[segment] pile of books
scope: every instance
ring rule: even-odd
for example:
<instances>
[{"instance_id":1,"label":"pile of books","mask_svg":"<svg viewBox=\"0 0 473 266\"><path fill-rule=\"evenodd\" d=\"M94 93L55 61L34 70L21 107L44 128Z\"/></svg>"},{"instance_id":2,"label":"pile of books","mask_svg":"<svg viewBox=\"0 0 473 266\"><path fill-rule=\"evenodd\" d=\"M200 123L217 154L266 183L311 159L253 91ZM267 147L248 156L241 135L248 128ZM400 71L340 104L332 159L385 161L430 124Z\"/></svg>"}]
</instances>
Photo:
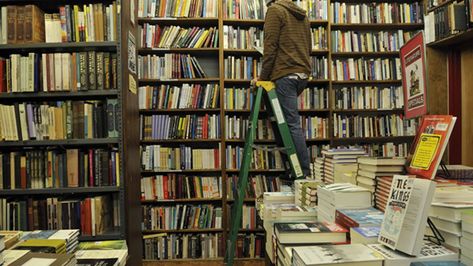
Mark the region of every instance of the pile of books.
<instances>
[{"instance_id":1,"label":"pile of books","mask_svg":"<svg viewBox=\"0 0 473 266\"><path fill-rule=\"evenodd\" d=\"M404 166L406 159L402 157L359 157L358 160L358 169L356 177L356 184L367 189L373 193L374 193L375 197L373 198L373 202L376 203L376 199L377 185L378 179L387 177L391 177L396 174L402 174L404 171ZM380 196L382 199L386 199L386 194Z\"/></svg>"},{"instance_id":2,"label":"pile of books","mask_svg":"<svg viewBox=\"0 0 473 266\"><path fill-rule=\"evenodd\" d=\"M320 221L335 222L336 218L336 209L351 209L368 208L372 206L371 198L372 196L370 191L361 187L348 183L335 183L337 184L325 185L320 185L317 190L318 196L318 218Z\"/></svg>"},{"instance_id":3,"label":"pile of books","mask_svg":"<svg viewBox=\"0 0 473 266\"><path fill-rule=\"evenodd\" d=\"M323 181L328 184L337 183L341 183L346 182L355 184L355 179L354 174L357 170L357 158L361 156L366 156L365 150L361 148L339 148L335 149L326 149L321 152L324 158L324 177Z\"/></svg>"},{"instance_id":4,"label":"pile of books","mask_svg":"<svg viewBox=\"0 0 473 266\"><path fill-rule=\"evenodd\" d=\"M311 179L302 179L298 180L294 180L295 199L295 204L299 206L303 206L314 207L317 205L317 186L322 183L321 182Z\"/></svg>"},{"instance_id":5,"label":"pile of books","mask_svg":"<svg viewBox=\"0 0 473 266\"><path fill-rule=\"evenodd\" d=\"M464 211L461 216L462 220L461 224L462 228L462 236L460 241L461 255L460 259L463 264L468 265L473 265L473 209L468 211Z\"/></svg>"},{"instance_id":6,"label":"pile of books","mask_svg":"<svg viewBox=\"0 0 473 266\"><path fill-rule=\"evenodd\" d=\"M312 165L313 167L313 175L316 180L324 180L324 158L322 157L317 157Z\"/></svg>"},{"instance_id":7,"label":"pile of books","mask_svg":"<svg viewBox=\"0 0 473 266\"><path fill-rule=\"evenodd\" d=\"M358 209L336 209L336 215L335 222L340 225L350 230L351 243L360 243L362 244L377 243L378 238L381 225L384 217L384 213L372 207L368 208Z\"/></svg>"}]
</instances>

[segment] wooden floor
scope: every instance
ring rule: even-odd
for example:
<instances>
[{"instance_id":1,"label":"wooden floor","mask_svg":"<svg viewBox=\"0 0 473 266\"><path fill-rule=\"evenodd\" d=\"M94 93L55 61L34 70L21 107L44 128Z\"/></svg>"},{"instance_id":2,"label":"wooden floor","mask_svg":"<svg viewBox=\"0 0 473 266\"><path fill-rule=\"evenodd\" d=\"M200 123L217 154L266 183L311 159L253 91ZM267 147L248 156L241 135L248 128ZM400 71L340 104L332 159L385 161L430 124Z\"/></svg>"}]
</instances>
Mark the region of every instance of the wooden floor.
<instances>
[{"instance_id":1,"label":"wooden floor","mask_svg":"<svg viewBox=\"0 0 473 266\"><path fill-rule=\"evenodd\" d=\"M193 266L219 266L223 265L223 259L211 259L209 260L187 260L165 261L143 261L143 266L182 266L186 265ZM234 261L234 266L264 266L266 262L262 259L239 259Z\"/></svg>"}]
</instances>

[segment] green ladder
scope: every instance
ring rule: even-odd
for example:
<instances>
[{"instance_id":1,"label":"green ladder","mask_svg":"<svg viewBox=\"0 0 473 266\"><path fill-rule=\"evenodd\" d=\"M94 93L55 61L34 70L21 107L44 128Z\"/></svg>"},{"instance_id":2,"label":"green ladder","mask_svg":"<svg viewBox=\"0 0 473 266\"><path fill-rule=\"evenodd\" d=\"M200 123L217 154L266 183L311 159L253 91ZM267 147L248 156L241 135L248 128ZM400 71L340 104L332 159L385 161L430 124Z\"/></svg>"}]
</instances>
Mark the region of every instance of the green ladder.
<instances>
[{"instance_id":1,"label":"green ladder","mask_svg":"<svg viewBox=\"0 0 473 266\"><path fill-rule=\"evenodd\" d=\"M285 120L276 92L274 83L269 81L260 81L256 82L257 90L250 116L250 121L246 136L240 169L238 180L237 189L232 210L230 234L227 242L225 259L224 261L226 266L233 266L235 251L235 246L242 217L242 207L246 189L248 184L248 175L251 162L257 123L261 105L261 100L264 99L266 108L270 119L274 134L278 144L284 146L285 162L284 164L286 169L290 168L292 176L297 179L304 178L303 174L289 128Z\"/></svg>"}]
</instances>

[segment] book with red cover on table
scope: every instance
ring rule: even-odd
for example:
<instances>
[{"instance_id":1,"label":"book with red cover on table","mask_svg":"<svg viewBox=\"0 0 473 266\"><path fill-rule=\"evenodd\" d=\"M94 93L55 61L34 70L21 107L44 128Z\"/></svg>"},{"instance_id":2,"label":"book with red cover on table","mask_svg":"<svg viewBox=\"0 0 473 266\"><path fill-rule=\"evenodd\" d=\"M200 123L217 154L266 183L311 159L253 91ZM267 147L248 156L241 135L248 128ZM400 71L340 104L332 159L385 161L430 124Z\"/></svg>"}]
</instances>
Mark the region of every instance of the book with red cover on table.
<instances>
[{"instance_id":1,"label":"book with red cover on table","mask_svg":"<svg viewBox=\"0 0 473 266\"><path fill-rule=\"evenodd\" d=\"M408 160L407 171L410 175L415 175L422 178L433 179L435 176L443 154L447 145L456 120L456 117L449 115L424 115L410 152Z\"/></svg>"}]
</instances>

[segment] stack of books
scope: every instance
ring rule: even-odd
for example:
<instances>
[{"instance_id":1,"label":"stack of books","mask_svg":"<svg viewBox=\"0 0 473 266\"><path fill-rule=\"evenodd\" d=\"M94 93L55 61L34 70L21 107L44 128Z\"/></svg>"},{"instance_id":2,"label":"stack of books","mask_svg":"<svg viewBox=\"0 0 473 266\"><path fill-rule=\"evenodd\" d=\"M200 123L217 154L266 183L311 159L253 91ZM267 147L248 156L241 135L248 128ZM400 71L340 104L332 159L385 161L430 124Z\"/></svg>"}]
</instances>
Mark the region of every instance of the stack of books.
<instances>
[{"instance_id":1,"label":"stack of books","mask_svg":"<svg viewBox=\"0 0 473 266\"><path fill-rule=\"evenodd\" d=\"M59 230L55 233L51 235L48 239L61 239L66 240L66 253L70 254L74 253L79 243L78 238L81 232L77 229L71 229L69 230Z\"/></svg>"},{"instance_id":2,"label":"stack of books","mask_svg":"<svg viewBox=\"0 0 473 266\"><path fill-rule=\"evenodd\" d=\"M29 253L31 252L28 250L18 250L10 249L6 249L1 253L3 253L4 263L4 265L9 265Z\"/></svg>"},{"instance_id":3,"label":"stack of books","mask_svg":"<svg viewBox=\"0 0 473 266\"><path fill-rule=\"evenodd\" d=\"M378 209L384 212L387 204L393 178L392 176L382 176L384 177L380 177L376 178L376 184L374 196L374 206Z\"/></svg>"},{"instance_id":4,"label":"stack of books","mask_svg":"<svg viewBox=\"0 0 473 266\"><path fill-rule=\"evenodd\" d=\"M461 251L461 256L460 258L462 263L466 265L473 265L473 210L471 210L462 212L461 216L462 220L461 224L462 226L462 236L460 241Z\"/></svg>"},{"instance_id":5,"label":"stack of books","mask_svg":"<svg viewBox=\"0 0 473 266\"><path fill-rule=\"evenodd\" d=\"M58 254L62 254L66 253L66 241L61 239L27 239L22 242L21 242L13 249L20 250L29 250L32 252L49 253Z\"/></svg>"},{"instance_id":6,"label":"stack of books","mask_svg":"<svg viewBox=\"0 0 473 266\"><path fill-rule=\"evenodd\" d=\"M320 221L335 222L336 214L336 209L353 209L368 208L372 206L371 197L372 197L371 192L364 188L348 183L336 183L338 184L324 185L319 186L317 191L318 195L318 217Z\"/></svg>"},{"instance_id":7,"label":"stack of books","mask_svg":"<svg viewBox=\"0 0 473 266\"><path fill-rule=\"evenodd\" d=\"M317 157L312 165L313 165L313 175L316 180L324 180L324 158L322 157Z\"/></svg>"},{"instance_id":8,"label":"stack of books","mask_svg":"<svg viewBox=\"0 0 473 266\"><path fill-rule=\"evenodd\" d=\"M39 253L31 252L22 256L9 264L11 266L37 265L42 265L63 266L73 266L77 265L76 257L72 254L57 254Z\"/></svg>"},{"instance_id":9,"label":"stack of books","mask_svg":"<svg viewBox=\"0 0 473 266\"><path fill-rule=\"evenodd\" d=\"M361 244L377 243L380 227L383 221L384 213L372 207L368 208L360 209L336 209L336 218L335 222L340 225L350 230L351 243L363 243Z\"/></svg>"},{"instance_id":10,"label":"stack of books","mask_svg":"<svg viewBox=\"0 0 473 266\"><path fill-rule=\"evenodd\" d=\"M315 207L317 204L317 186L322 183L321 182L311 179L300 179L294 181L295 197L295 201L296 205L301 206Z\"/></svg>"},{"instance_id":11,"label":"stack of books","mask_svg":"<svg viewBox=\"0 0 473 266\"><path fill-rule=\"evenodd\" d=\"M424 242L419 255L417 256L409 256L403 253L389 248L381 244L368 244L367 246L377 252L381 254L384 258L384 266L408 266L415 262L427 262L441 261L446 264L440 264L443 265L451 265L446 263L446 261L458 261L458 254L444 247L428 241L424 241Z\"/></svg>"},{"instance_id":12,"label":"stack of books","mask_svg":"<svg viewBox=\"0 0 473 266\"><path fill-rule=\"evenodd\" d=\"M378 177L391 177L396 174L402 174L404 170L404 165L406 161L404 157L359 157L358 160L358 169L356 179L356 184L369 190L373 193L377 192L376 191L376 185Z\"/></svg>"},{"instance_id":13,"label":"stack of books","mask_svg":"<svg viewBox=\"0 0 473 266\"><path fill-rule=\"evenodd\" d=\"M357 158L361 156L367 156L366 152L361 148L338 148L336 149L327 149L322 151L322 155L324 156L324 182L329 184L336 183L346 182L355 184L354 174L357 170Z\"/></svg>"},{"instance_id":14,"label":"stack of books","mask_svg":"<svg viewBox=\"0 0 473 266\"><path fill-rule=\"evenodd\" d=\"M85 242L80 243L78 250L75 254L77 261L79 265L108 265L125 266L128 255L128 251L127 246L125 240L111 240L109 241Z\"/></svg>"},{"instance_id":15,"label":"stack of books","mask_svg":"<svg viewBox=\"0 0 473 266\"><path fill-rule=\"evenodd\" d=\"M293 248L293 266L323 265L333 264L348 265L378 266L383 266L383 258L379 253L362 244L351 244L347 245L333 245L311 246L302 246Z\"/></svg>"}]
</instances>

